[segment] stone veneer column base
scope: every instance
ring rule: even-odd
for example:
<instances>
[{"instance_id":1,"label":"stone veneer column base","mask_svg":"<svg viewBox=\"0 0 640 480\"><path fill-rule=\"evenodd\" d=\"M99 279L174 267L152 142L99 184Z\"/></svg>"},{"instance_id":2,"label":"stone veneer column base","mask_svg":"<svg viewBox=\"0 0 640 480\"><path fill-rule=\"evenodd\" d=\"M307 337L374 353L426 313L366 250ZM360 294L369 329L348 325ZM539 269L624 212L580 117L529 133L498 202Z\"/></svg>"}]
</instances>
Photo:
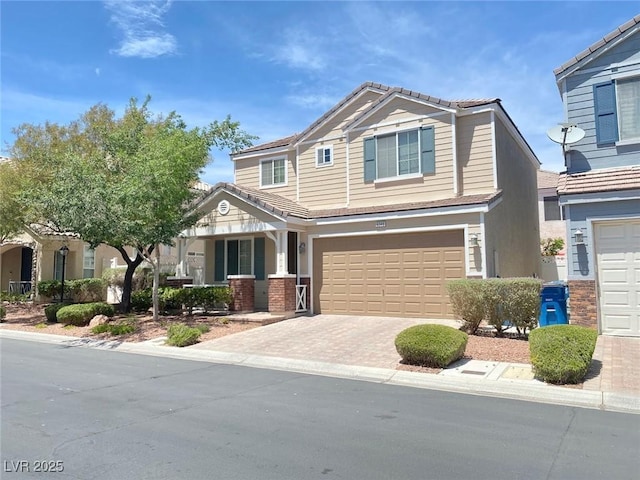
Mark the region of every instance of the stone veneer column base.
<instances>
[{"instance_id":1,"label":"stone veneer column base","mask_svg":"<svg viewBox=\"0 0 640 480\"><path fill-rule=\"evenodd\" d=\"M274 313L291 313L295 312L296 292L296 274L277 274L275 275L269 275L268 302L268 311Z\"/></svg>"},{"instance_id":2,"label":"stone veneer column base","mask_svg":"<svg viewBox=\"0 0 640 480\"><path fill-rule=\"evenodd\" d=\"M570 314L569 323L596 329L598 328L597 321L597 300L596 295L595 280L568 280Z\"/></svg>"},{"instance_id":3,"label":"stone veneer column base","mask_svg":"<svg viewBox=\"0 0 640 480\"><path fill-rule=\"evenodd\" d=\"M237 312L251 312L255 311L255 275L228 275L229 285L232 290L233 300L231 305L229 306L230 310Z\"/></svg>"}]
</instances>

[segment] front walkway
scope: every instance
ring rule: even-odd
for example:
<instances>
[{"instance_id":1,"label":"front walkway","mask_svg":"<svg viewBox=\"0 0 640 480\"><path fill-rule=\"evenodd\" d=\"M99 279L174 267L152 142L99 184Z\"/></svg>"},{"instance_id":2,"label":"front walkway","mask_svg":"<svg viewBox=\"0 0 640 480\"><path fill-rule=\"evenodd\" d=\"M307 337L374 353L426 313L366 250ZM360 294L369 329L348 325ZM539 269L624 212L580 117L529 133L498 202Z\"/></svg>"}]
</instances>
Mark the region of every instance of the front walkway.
<instances>
[{"instance_id":1,"label":"front walkway","mask_svg":"<svg viewBox=\"0 0 640 480\"><path fill-rule=\"evenodd\" d=\"M640 395L640 338L609 336L600 335L598 338L591 367L583 386L584 390L594 390Z\"/></svg>"},{"instance_id":2,"label":"front walkway","mask_svg":"<svg viewBox=\"0 0 640 480\"><path fill-rule=\"evenodd\" d=\"M311 317L303 316L198 344L189 348L270 356L351 365L395 369L400 359L394 344L395 336L405 328L422 323L436 323L458 327L458 322L451 320L430 320L418 318L400 318L361 316L321 315Z\"/></svg>"}]
</instances>

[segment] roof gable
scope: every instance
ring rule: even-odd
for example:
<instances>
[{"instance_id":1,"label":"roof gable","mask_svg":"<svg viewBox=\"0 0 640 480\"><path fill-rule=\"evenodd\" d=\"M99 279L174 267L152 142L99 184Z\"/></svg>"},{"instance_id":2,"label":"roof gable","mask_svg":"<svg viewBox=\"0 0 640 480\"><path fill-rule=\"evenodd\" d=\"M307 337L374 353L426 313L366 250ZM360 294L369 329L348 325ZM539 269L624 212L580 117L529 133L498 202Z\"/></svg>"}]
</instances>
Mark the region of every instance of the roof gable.
<instances>
[{"instance_id":1,"label":"roof gable","mask_svg":"<svg viewBox=\"0 0 640 480\"><path fill-rule=\"evenodd\" d=\"M600 39L575 56L570 59L562 65L554 70L557 83L559 83L570 74L583 67L628 38L636 32L640 30L640 14L639 14Z\"/></svg>"}]
</instances>

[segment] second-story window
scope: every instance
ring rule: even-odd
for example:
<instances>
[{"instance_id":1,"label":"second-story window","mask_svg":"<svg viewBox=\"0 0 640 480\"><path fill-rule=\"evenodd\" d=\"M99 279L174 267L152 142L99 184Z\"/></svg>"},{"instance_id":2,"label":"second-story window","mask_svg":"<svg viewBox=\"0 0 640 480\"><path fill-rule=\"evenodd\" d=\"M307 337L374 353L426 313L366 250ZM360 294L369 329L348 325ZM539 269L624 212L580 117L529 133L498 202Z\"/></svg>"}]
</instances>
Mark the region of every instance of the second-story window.
<instances>
[{"instance_id":1,"label":"second-story window","mask_svg":"<svg viewBox=\"0 0 640 480\"><path fill-rule=\"evenodd\" d=\"M277 159L270 159L261 161L260 165L261 187L282 185L286 184L286 164L284 158L279 158Z\"/></svg>"},{"instance_id":2,"label":"second-story window","mask_svg":"<svg viewBox=\"0 0 640 480\"><path fill-rule=\"evenodd\" d=\"M640 139L640 77L636 77L628 80L619 80L616 85L617 89L619 117L620 140Z\"/></svg>"},{"instance_id":3,"label":"second-story window","mask_svg":"<svg viewBox=\"0 0 640 480\"><path fill-rule=\"evenodd\" d=\"M628 78L620 78L613 81L593 85L596 134L597 145L602 146L618 143L618 141L632 143L640 143L640 76Z\"/></svg>"},{"instance_id":4,"label":"second-story window","mask_svg":"<svg viewBox=\"0 0 640 480\"><path fill-rule=\"evenodd\" d=\"M317 148L316 152L317 166L324 166L333 164L333 150L332 146L324 146Z\"/></svg>"},{"instance_id":5,"label":"second-story window","mask_svg":"<svg viewBox=\"0 0 640 480\"><path fill-rule=\"evenodd\" d=\"M364 139L364 177L366 183L379 179L391 178L420 173L427 174L435 174L435 154L434 131L433 126L424 128L372 137Z\"/></svg>"}]
</instances>

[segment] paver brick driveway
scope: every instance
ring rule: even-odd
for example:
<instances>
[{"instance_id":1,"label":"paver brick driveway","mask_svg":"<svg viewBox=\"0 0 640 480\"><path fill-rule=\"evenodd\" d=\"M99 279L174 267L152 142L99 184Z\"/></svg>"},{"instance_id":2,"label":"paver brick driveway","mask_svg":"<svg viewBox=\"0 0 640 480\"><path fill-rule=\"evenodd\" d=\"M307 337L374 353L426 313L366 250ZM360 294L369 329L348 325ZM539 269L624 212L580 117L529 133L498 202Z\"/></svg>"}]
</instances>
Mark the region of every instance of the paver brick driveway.
<instances>
[{"instance_id":1,"label":"paver brick driveway","mask_svg":"<svg viewBox=\"0 0 640 480\"><path fill-rule=\"evenodd\" d=\"M395 337L401 330L414 325L424 323L437 323L456 327L460 325L456 321L413 318L401 318L334 315L321 315L299 317L198 344L191 348L260 355L381 368L395 368L400 358L396 351L394 343Z\"/></svg>"}]
</instances>

